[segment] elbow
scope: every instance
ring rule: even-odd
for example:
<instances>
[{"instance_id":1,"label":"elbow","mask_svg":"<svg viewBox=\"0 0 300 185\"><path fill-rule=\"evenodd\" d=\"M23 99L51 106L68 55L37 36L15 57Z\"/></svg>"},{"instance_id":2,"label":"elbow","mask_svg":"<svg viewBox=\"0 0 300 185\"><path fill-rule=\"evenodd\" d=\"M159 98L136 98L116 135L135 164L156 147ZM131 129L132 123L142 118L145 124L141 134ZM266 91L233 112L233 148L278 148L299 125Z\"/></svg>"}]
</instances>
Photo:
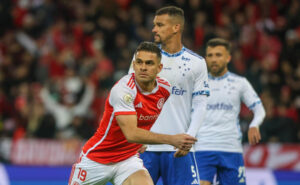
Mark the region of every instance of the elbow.
<instances>
[{"instance_id":1,"label":"elbow","mask_svg":"<svg viewBox=\"0 0 300 185\"><path fill-rule=\"evenodd\" d=\"M134 134L128 133L126 134L124 134L124 135L126 139L129 143L136 143L136 138Z\"/></svg>"}]
</instances>

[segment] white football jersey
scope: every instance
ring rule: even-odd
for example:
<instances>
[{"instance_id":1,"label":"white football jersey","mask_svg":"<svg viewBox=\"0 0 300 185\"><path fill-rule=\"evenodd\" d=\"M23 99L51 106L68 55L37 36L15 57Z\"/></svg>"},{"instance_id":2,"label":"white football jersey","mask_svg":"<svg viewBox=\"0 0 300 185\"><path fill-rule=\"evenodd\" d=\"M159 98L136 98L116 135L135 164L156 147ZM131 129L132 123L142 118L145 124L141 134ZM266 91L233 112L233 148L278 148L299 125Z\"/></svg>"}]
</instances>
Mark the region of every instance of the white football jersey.
<instances>
[{"instance_id":1,"label":"white football jersey","mask_svg":"<svg viewBox=\"0 0 300 185\"><path fill-rule=\"evenodd\" d=\"M158 133L169 134L173 134L186 133L189 127L191 120L192 105L192 101L194 96L203 95L209 95L208 79L208 75L207 70L205 59L188 49L183 47L181 51L174 54L170 54L162 50L162 57L161 61L163 65L163 68L159 75L160 76L167 79L171 85L171 95L168 100L165 104L160 115L151 129L151 131ZM174 151L174 147L169 145L148 145L147 151ZM131 68L130 72L133 72Z\"/></svg>"},{"instance_id":2,"label":"white football jersey","mask_svg":"<svg viewBox=\"0 0 300 185\"><path fill-rule=\"evenodd\" d=\"M250 109L257 105L261 103L261 101L257 94L251 85L246 78L242 77L228 71L224 76L220 77L213 77L209 74L210 95L207 102L206 113L205 119L200 128L197 135L198 140L194 148L198 151L214 151L237 152L242 153L242 146L241 142L242 136L240 129L239 120L240 107L242 101Z\"/></svg>"}]
</instances>

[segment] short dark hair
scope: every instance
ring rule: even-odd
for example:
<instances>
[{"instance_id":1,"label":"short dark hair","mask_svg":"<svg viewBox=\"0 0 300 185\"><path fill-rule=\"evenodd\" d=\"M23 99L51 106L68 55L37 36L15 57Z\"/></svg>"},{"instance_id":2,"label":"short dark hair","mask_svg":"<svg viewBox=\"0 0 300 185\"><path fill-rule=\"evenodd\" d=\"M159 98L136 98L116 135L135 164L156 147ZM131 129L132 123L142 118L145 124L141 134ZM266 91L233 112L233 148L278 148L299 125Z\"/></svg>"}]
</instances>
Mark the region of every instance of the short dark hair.
<instances>
[{"instance_id":1,"label":"short dark hair","mask_svg":"<svg viewBox=\"0 0 300 185\"><path fill-rule=\"evenodd\" d=\"M154 43L153 42L143 41L145 42L141 42L137 48L135 52L135 54L140 51L145 51L149 52L154 53L156 54L160 62L162 56L161 55L161 51L159 47Z\"/></svg>"},{"instance_id":2,"label":"short dark hair","mask_svg":"<svg viewBox=\"0 0 300 185\"><path fill-rule=\"evenodd\" d=\"M174 6L166 6L168 7L164 7L157 10L155 15L161 15L168 14L170 16L177 16L184 17L184 12L181 8Z\"/></svg>"},{"instance_id":3,"label":"short dark hair","mask_svg":"<svg viewBox=\"0 0 300 185\"><path fill-rule=\"evenodd\" d=\"M230 53L231 53L231 45L227 40L220 38L214 38L212 39L211 39L207 42L206 46L206 50L209 47L224 46L226 50Z\"/></svg>"}]
</instances>

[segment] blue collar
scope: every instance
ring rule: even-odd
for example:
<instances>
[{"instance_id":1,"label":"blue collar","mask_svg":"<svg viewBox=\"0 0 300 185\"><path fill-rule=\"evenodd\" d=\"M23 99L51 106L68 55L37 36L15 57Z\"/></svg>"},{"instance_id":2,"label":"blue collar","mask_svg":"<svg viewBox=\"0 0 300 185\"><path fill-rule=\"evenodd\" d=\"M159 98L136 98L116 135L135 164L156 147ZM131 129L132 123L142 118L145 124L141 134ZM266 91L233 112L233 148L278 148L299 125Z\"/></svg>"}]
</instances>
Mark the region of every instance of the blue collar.
<instances>
[{"instance_id":1,"label":"blue collar","mask_svg":"<svg viewBox=\"0 0 300 185\"><path fill-rule=\"evenodd\" d=\"M229 76L230 72L228 70L228 72L223 75L224 76L216 77L212 76L209 72L208 77L208 78L212 80L221 80Z\"/></svg>"},{"instance_id":2,"label":"blue collar","mask_svg":"<svg viewBox=\"0 0 300 185\"><path fill-rule=\"evenodd\" d=\"M168 57L176 57L181 55L186 49L183 45L182 49L178 52L173 54L171 54L165 51L161 48L161 45L158 45L159 49L160 48L162 55L164 55Z\"/></svg>"}]
</instances>

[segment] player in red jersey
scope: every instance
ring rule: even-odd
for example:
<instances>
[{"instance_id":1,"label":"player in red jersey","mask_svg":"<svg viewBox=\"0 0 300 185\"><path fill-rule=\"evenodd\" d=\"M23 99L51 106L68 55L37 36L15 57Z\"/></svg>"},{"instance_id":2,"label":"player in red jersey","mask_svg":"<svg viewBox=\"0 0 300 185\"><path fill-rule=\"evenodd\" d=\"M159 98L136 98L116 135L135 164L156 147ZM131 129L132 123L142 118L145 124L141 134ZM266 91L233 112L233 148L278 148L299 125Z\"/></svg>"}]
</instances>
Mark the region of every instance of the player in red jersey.
<instances>
[{"instance_id":1,"label":"player in red jersey","mask_svg":"<svg viewBox=\"0 0 300 185\"><path fill-rule=\"evenodd\" d=\"M134 73L125 76L118 81L111 90L106 102L104 115L94 136L88 140L84 146L78 163L74 164L72 170L69 185L93 184L104 185L109 181L116 185L154 185L148 172L143 166L143 162L139 157L137 151L141 148L142 144L170 144L179 149L188 151L197 139L186 134L169 135L154 133L149 131L160 113L163 105L170 95L170 83L163 79L156 76L162 69L160 49L154 43L148 42L143 42L138 47L135 53L135 60L133 63Z\"/></svg>"}]
</instances>

